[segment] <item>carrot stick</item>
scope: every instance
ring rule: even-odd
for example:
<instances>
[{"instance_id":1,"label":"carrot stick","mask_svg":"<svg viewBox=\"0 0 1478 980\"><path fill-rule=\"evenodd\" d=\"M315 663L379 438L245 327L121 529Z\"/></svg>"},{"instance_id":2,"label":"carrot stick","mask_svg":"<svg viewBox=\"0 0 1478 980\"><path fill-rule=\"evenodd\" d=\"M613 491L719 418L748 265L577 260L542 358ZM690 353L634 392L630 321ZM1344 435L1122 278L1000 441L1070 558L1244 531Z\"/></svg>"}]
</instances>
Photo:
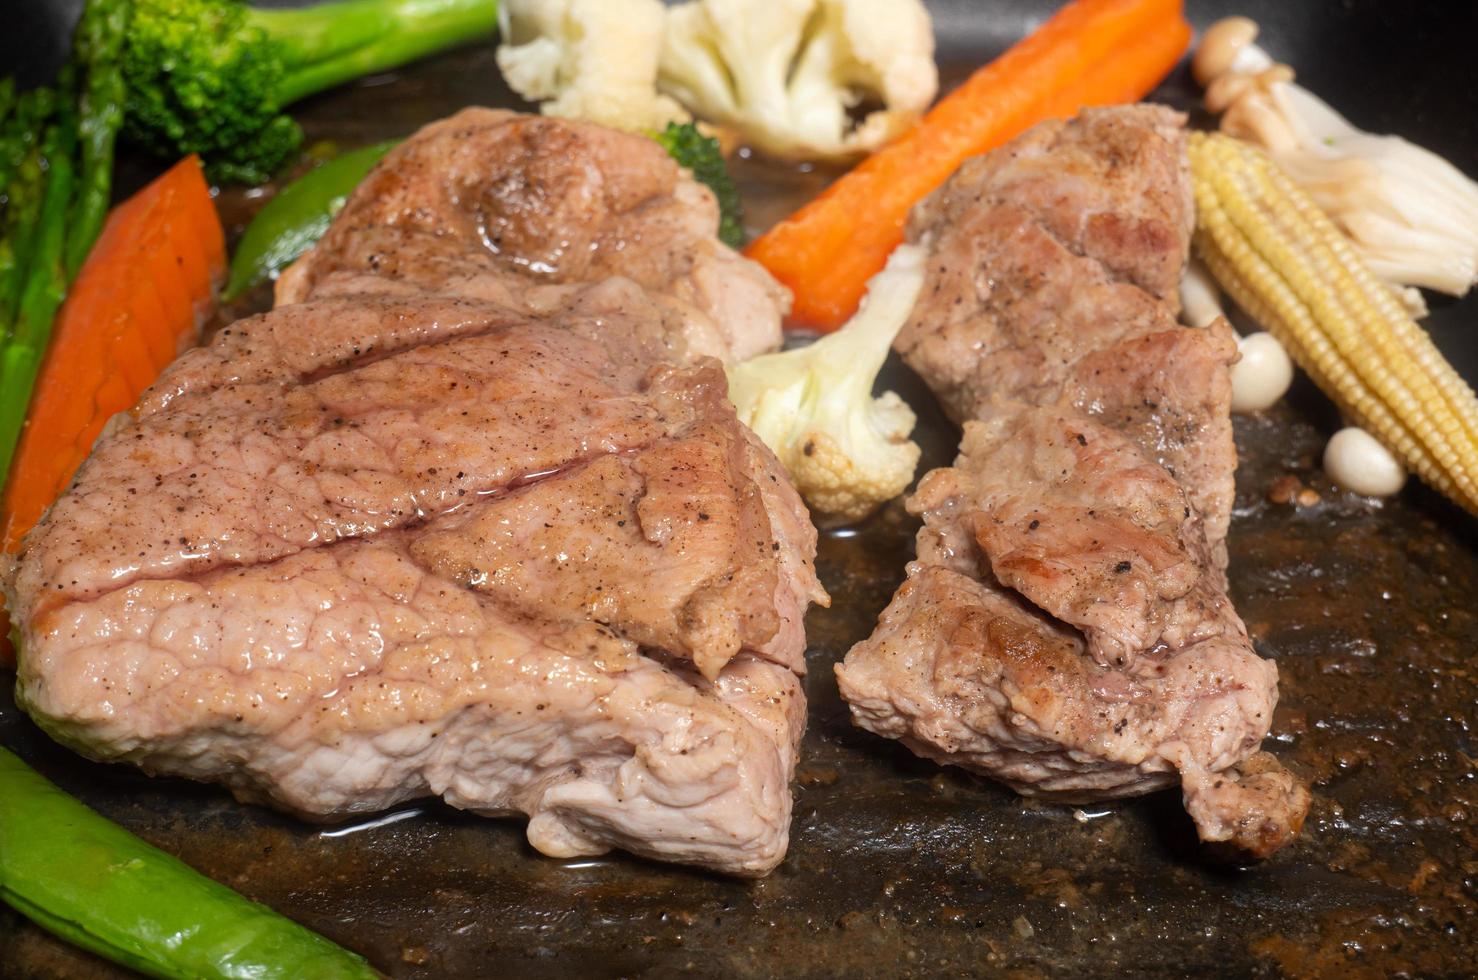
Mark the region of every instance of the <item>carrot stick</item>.
<instances>
[{"instance_id":1,"label":"carrot stick","mask_svg":"<svg viewBox=\"0 0 1478 980\"><path fill-rule=\"evenodd\" d=\"M1033 33L942 99L916 126L845 174L821 195L751 244L745 252L765 266L796 295L791 319L795 324L834 330L854 312L869 278L882 268L890 251L900 242L910 208L947 179L965 159L1001 145L1044 119L1069 116L1085 106L1138 100L1163 79L1186 49L1191 35L1179 0L1073 0Z\"/></svg>"},{"instance_id":2,"label":"carrot stick","mask_svg":"<svg viewBox=\"0 0 1478 980\"><path fill-rule=\"evenodd\" d=\"M1071 116L1086 107L1115 105L1136 102L1154 89L1187 50L1192 37L1192 28L1182 19L1160 30L1153 31L1129 42L1106 61L1092 68L1073 85L1059 93L1056 102L1060 109L1045 118L1061 118ZM1165 66L1163 72L1155 66Z\"/></svg>"},{"instance_id":3,"label":"carrot stick","mask_svg":"<svg viewBox=\"0 0 1478 980\"><path fill-rule=\"evenodd\" d=\"M51 503L64 491L109 418L130 408L187 341L195 338L225 271L224 235L198 160L193 156L181 161L137 194L114 209L60 309L40 371L0 507L0 551L13 552ZM6 661L5 640L8 627L0 610L0 662Z\"/></svg>"}]
</instances>

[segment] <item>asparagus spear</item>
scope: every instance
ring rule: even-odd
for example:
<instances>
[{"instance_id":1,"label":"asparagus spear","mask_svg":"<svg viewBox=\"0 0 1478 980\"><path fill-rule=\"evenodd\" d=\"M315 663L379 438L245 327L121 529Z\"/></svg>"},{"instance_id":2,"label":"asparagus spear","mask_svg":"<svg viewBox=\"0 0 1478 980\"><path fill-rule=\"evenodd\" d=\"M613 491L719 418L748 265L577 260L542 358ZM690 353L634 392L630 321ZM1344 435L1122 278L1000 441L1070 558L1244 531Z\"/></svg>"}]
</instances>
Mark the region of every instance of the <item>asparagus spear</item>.
<instances>
[{"instance_id":1,"label":"asparagus spear","mask_svg":"<svg viewBox=\"0 0 1478 980\"><path fill-rule=\"evenodd\" d=\"M32 93L18 94L14 91L14 79L5 79L0 85L4 90L4 112L0 114L0 193L5 199L5 207L0 212L0 237L4 237L4 230L8 227L17 202L10 195L10 182L27 148L26 140L34 98Z\"/></svg>"},{"instance_id":2,"label":"asparagus spear","mask_svg":"<svg viewBox=\"0 0 1478 980\"><path fill-rule=\"evenodd\" d=\"M120 61L130 8L126 0L89 0L77 29L74 59L87 67L80 112L81 168L77 200L70 220L65 249L65 267L68 282L75 277L102 228L110 202L114 144L122 122L125 90Z\"/></svg>"},{"instance_id":3,"label":"asparagus spear","mask_svg":"<svg viewBox=\"0 0 1478 980\"><path fill-rule=\"evenodd\" d=\"M57 112L43 139L41 156L45 172L45 185L35 229L25 251L17 251L17 268L24 269L13 326L0 356L0 473L6 473L23 425L41 356L49 337L52 321L65 295L67 281L63 254L76 180L77 118L71 102L73 72L70 65L64 70Z\"/></svg>"},{"instance_id":4,"label":"asparagus spear","mask_svg":"<svg viewBox=\"0 0 1478 980\"><path fill-rule=\"evenodd\" d=\"M0 126L5 126L9 124L12 117L12 113L16 108L17 95L13 78L8 77L0 81ZM0 186L3 186L3 177L0 177Z\"/></svg>"},{"instance_id":5,"label":"asparagus spear","mask_svg":"<svg viewBox=\"0 0 1478 980\"><path fill-rule=\"evenodd\" d=\"M36 89L22 96L18 105L13 127L6 127L5 139L0 144L0 158L10 163L10 173L6 185L7 209L6 232L0 247L0 350L8 339L16 314L31 240L35 234L40 215L41 198L45 180L45 166L39 137L55 107L55 95L50 89Z\"/></svg>"},{"instance_id":6,"label":"asparagus spear","mask_svg":"<svg viewBox=\"0 0 1478 980\"><path fill-rule=\"evenodd\" d=\"M22 153L8 198L6 221L0 247L0 481L6 474L24 421L37 370L68 283L75 277L102 228L110 201L114 143L121 124L125 91L119 60L131 8L127 0L89 0L78 26L72 62L64 69L59 94L42 90L26 95L29 121L17 112L17 127L4 127L5 138L0 140L0 173L8 159ZM34 139L55 106L55 120L45 127L44 145L24 151L25 141ZM73 102L80 82L80 107Z\"/></svg>"}]
</instances>

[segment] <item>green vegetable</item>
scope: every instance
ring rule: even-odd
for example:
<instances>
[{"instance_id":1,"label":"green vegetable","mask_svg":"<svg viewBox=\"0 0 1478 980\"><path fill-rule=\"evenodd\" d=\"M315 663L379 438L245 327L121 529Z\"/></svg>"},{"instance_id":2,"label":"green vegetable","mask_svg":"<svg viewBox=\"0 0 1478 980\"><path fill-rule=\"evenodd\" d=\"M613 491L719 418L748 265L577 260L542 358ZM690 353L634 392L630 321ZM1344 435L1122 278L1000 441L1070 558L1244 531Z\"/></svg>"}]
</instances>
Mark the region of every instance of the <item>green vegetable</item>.
<instances>
[{"instance_id":1,"label":"green vegetable","mask_svg":"<svg viewBox=\"0 0 1478 980\"><path fill-rule=\"evenodd\" d=\"M262 183L284 164L301 144L301 130L281 109L301 98L356 78L395 67L449 47L492 35L496 27L497 0L348 0L295 9L257 9L232 0L133 0L133 16L122 61L128 93L125 132L132 140L165 156L200 153L212 179Z\"/></svg>"},{"instance_id":2,"label":"green vegetable","mask_svg":"<svg viewBox=\"0 0 1478 980\"><path fill-rule=\"evenodd\" d=\"M121 122L122 81L118 62L127 28L131 0L89 0L77 27L72 60L63 69L56 90L40 88L14 98L13 110L0 115L0 187L4 187L5 209L0 225L0 483L6 474L25 419L38 368L66 290L96 240L106 216L111 190L114 142ZM0 104L10 99L12 88L0 92Z\"/></svg>"},{"instance_id":3,"label":"green vegetable","mask_svg":"<svg viewBox=\"0 0 1478 980\"><path fill-rule=\"evenodd\" d=\"M0 196L4 201L4 206L0 210L0 234L8 225L16 202L10 197L9 186L11 178L25 151L25 125L23 118L28 112L28 96L16 96L12 79L5 79L0 85L5 88L4 111L0 115Z\"/></svg>"},{"instance_id":4,"label":"green vegetable","mask_svg":"<svg viewBox=\"0 0 1478 980\"><path fill-rule=\"evenodd\" d=\"M45 185L36 224L24 252L17 252L17 267L23 269L19 299L10 333L0 354L0 474L6 474L25 418L40 359L50 335L52 321L66 294L67 278L63 255L76 177L75 158L78 136L76 113L72 103L71 65L65 70L56 118L47 128L40 153L45 167Z\"/></svg>"},{"instance_id":5,"label":"green vegetable","mask_svg":"<svg viewBox=\"0 0 1478 980\"><path fill-rule=\"evenodd\" d=\"M0 242L0 351L9 336L16 314L25 273L25 261L40 218L40 208L46 173L40 137L55 108L55 94L49 89L36 89L22 96L0 149L0 162L8 171L5 193L7 201L4 238Z\"/></svg>"},{"instance_id":6,"label":"green vegetable","mask_svg":"<svg viewBox=\"0 0 1478 980\"><path fill-rule=\"evenodd\" d=\"M737 248L744 244L743 213L739 195L728 172L718 141L701 133L693 122L680 124L672 123L653 137L677 162L691 171L695 179L709 187L717 199L720 211L718 237L727 245Z\"/></svg>"},{"instance_id":7,"label":"green vegetable","mask_svg":"<svg viewBox=\"0 0 1478 980\"><path fill-rule=\"evenodd\" d=\"M0 126L9 121L11 112L15 108L16 98L15 83L13 78L6 78L0 81Z\"/></svg>"},{"instance_id":8,"label":"green vegetable","mask_svg":"<svg viewBox=\"0 0 1478 980\"><path fill-rule=\"evenodd\" d=\"M283 189L260 210L244 232L231 263L230 274L224 297L228 301L234 300L259 283L271 278L312 246L322 235L349 195L370 170L396 143L389 141L344 153L305 175Z\"/></svg>"},{"instance_id":9,"label":"green vegetable","mask_svg":"<svg viewBox=\"0 0 1478 980\"><path fill-rule=\"evenodd\" d=\"M41 777L10 752L0 748L0 898L57 936L137 971L159 978L251 978L255 980L320 980L379 976L362 958L204 876L95 813Z\"/></svg>"},{"instance_id":10,"label":"green vegetable","mask_svg":"<svg viewBox=\"0 0 1478 980\"><path fill-rule=\"evenodd\" d=\"M123 117L124 87L119 59L129 19L130 0L89 0L78 26L74 42L74 59L88 67L80 108L81 171L78 196L69 224L64 261L68 279L74 278L101 231L110 204L114 145Z\"/></svg>"}]
</instances>

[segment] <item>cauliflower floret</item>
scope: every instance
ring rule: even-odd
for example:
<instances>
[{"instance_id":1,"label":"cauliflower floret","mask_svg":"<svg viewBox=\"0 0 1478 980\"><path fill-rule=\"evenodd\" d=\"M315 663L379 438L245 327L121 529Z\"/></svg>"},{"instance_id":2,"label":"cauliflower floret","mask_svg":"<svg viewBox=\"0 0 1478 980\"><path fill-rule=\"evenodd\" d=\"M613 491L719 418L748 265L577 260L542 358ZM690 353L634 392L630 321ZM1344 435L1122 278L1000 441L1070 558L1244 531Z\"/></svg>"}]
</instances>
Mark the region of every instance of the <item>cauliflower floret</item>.
<instances>
[{"instance_id":1,"label":"cauliflower floret","mask_svg":"<svg viewBox=\"0 0 1478 980\"><path fill-rule=\"evenodd\" d=\"M938 82L931 20L921 0L694 0L668 9L657 87L672 95L700 117L737 129L748 143L769 154L791 159L845 159L874 150L909 126L934 98ZM857 109L879 106L856 122Z\"/></svg>"},{"instance_id":2,"label":"cauliflower floret","mask_svg":"<svg viewBox=\"0 0 1478 980\"><path fill-rule=\"evenodd\" d=\"M527 100L540 102L545 115L580 118L631 131L655 131L672 122L686 122L690 117L678 103L656 91L656 81L665 10L660 0L504 0L498 11L502 41L495 56L509 86Z\"/></svg>"},{"instance_id":3,"label":"cauliflower floret","mask_svg":"<svg viewBox=\"0 0 1478 980\"><path fill-rule=\"evenodd\" d=\"M859 311L844 327L806 347L756 357L728 368L730 395L740 417L775 453L818 518L833 523L859 520L902 492L913 479L921 449L908 438L917 419L907 404L892 391L873 399L872 388L893 341L912 309L924 279L924 251L916 246L902 245L895 250L883 271L874 276Z\"/></svg>"}]
</instances>

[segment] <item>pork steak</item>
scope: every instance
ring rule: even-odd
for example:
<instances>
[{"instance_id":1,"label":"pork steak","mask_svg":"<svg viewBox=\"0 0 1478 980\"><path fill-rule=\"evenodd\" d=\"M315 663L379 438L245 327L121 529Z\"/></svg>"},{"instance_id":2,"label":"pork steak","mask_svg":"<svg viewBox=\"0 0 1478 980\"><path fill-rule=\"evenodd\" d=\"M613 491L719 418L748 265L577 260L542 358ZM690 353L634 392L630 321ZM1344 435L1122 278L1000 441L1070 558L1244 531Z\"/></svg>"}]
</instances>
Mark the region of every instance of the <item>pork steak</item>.
<instances>
[{"instance_id":1,"label":"pork steak","mask_svg":"<svg viewBox=\"0 0 1478 980\"><path fill-rule=\"evenodd\" d=\"M764 273L714 241L714 202L651 141L576 123L472 109L424 130L390 153L348 203L322 243L283 278L275 311L234 324L175 362L131 412L112 423L69 489L28 537L2 577L21 643L17 699L51 735L89 756L228 785L237 795L317 819L339 819L430 794L485 815L527 814L529 842L550 856L594 855L613 847L738 874L764 874L785 855L792 773L804 719L802 622L807 602L826 600L814 573L815 529L775 459L734 416L717 359L775 343L785 296ZM712 266L722 266L741 287L707 290ZM579 236L580 265L551 259Z\"/></svg>"},{"instance_id":2,"label":"pork steak","mask_svg":"<svg viewBox=\"0 0 1478 980\"><path fill-rule=\"evenodd\" d=\"M1309 803L1308 791L1260 747L1277 699L1277 668L1257 655L1226 593L1225 567L1236 455L1231 433L1229 366L1237 356L1233 336L1223 321L1201 331L1176 325L1177 289L1193 221L1181 117L1158 106L1088 110L1072 121L1044 123L1003 148L970 161L910 216L909 237L930 250L929 278L896 346L965 427L956 465L926 475L907 507L923 519L915 562L872 636L852 648L836 673L857 724L905 743L924 756L991 775L1021 792L1074 801L1133 795L1178 783L1202 839L1264 857L1296 836Z\"/></svg>"}]
</instances>

